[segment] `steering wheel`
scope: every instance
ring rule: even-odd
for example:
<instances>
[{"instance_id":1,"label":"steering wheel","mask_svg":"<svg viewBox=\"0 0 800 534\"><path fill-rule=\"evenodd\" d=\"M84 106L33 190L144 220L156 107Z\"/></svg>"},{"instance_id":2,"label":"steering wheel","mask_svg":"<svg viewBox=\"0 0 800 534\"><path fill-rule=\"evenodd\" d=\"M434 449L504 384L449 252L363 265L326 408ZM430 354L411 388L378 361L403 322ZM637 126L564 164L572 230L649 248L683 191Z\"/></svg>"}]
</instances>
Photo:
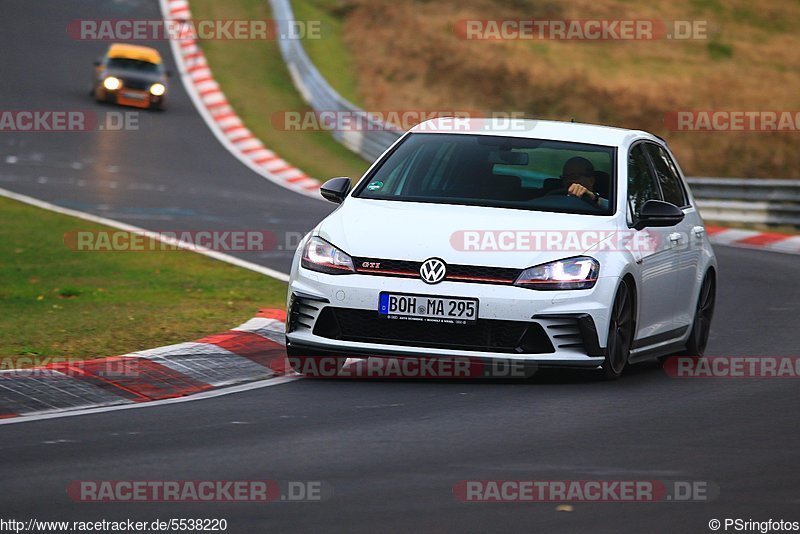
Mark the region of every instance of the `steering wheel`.
<instances>
[{"instance_id":1,"label":"steering wheel","mask_svg":"<svg viewBox=\"0 0 800 534\"><path fill-rule=\"evenodd\" d=\"M568 192L567 188L561 187L548 191L544 196L567 196Z\"/></svg>"},{"instance_id":2,"label":"steering wheel","mask_svg":"<svg viewBox=\"0 0 800 534\"><path fill-rule=\"evenodd\" d=\"M581 197L577 197L568 193L568 189L563 187L559 187L561 188L554 189L545 194L544 197L552 196L556 196L569 198L581 201L590 205L595 208L599 208L591 195L585 194Z\"/></svg>"}]
</instances>

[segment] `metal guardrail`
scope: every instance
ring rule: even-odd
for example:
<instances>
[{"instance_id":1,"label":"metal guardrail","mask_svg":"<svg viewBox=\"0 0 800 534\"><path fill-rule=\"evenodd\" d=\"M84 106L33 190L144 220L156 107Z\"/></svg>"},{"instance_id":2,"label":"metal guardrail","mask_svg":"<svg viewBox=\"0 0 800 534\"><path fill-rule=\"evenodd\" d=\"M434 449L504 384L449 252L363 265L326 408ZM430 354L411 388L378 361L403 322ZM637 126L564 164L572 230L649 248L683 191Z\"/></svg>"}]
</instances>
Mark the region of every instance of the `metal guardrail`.
<instances>
[{"instance_id":1,"label":"metal guardrail","mask_svg":"<svg viewBox=\"0 0 800 534\"><path fill-rule=\"evenodd\" d=\"M299 39L278 39L280 50L295 85L307 103L317 112L345 112L361 116L372 126L359 130L335 130L331 132L335 139L370 162L376 159L404 133L398 129L390 129L384 124L369 117L367 113L344 98L330 86L308 57ZM295 18L289 0L270 0L272 11L272 17L276 22L278 35L292 35L291 21Z\"/></svg>"},{"instance_id":2,"label":"metal guardrail","mask_svg":"<svg viewBox=\"0 0 800 534\"><path fill-rule=\"evenodd\" d=\"M788 180L698 177L688 179L697 202L704 218L709 221L800 226L800 180ZM344 112L363 117L372 127L349 131L337 130L331 132L335 139L371 163L402 135L402 130L388 128L384 123L370 118L368 114L338 94L323 77L308 57L299 39L278 39L280 50L295 85L307 103L317 112ZM278 35L292 35L291 22L294 16L289 0L270 0L273 17L278 27Z\"/></svg>"},{"instance_id":3,"label":"metal guardrail","mask_svg":"<svg viewBox=\"0 0 800 534\"><path fill-rule=\"evenodd\" d=\"M729 178L698 177L687 179L702 215L708 221L800 226L800 180Z\"/></svg>"}]
</instances>

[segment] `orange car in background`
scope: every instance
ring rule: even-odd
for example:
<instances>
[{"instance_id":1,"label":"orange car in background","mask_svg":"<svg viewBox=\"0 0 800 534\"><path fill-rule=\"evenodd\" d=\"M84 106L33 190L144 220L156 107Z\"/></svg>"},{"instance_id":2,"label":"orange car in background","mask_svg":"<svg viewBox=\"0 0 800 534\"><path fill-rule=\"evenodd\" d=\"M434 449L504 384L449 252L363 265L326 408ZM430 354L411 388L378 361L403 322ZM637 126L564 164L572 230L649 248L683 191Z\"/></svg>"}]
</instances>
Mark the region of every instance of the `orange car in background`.
<instances>
[{"instance_id":1,"label":"orange car in background","mask_svg":"<svg viewBox=\"0 0 800 534\"><path fill-rule=\"evenodd\" d=\"M116 43L111 45L105 55L95 61L95 68L92 89L92 94L97 101L142 108L164 109L166 95L168 91L167 77L169 73L165 69L159 52L153 48L137 45Z\"/></svg>"}]
</instances>

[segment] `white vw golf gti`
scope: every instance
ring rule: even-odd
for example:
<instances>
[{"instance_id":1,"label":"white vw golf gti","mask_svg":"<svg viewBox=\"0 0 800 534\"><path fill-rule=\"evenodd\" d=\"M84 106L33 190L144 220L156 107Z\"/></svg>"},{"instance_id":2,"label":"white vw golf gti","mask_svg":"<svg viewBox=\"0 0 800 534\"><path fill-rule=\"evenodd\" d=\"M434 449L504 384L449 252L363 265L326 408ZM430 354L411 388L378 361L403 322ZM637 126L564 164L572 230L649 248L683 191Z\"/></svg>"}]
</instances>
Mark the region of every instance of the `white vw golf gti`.
<instances>
[{"instance_id":1,"label":"white vw golf gti","mask_svg":"<svg viewBox=\"0 0 800 534\"><path fill-rule=\"evenodd\" d=\"M292 365L302 373L309 362L324 357L341 365L347 357L473 358L480 361L509 360L541 367L600 368L607 378L619 377L627 363L674 354L703 355L714 309L717 263L683 173L663 140L646 132L591 125L543 121L460 120L434 119L412 129L387 150L354 186L349 178L335 178L322 185L322 196L340 205L302 240L293 260L288 296L287 348Z\"/></svg>"}]
</instances>

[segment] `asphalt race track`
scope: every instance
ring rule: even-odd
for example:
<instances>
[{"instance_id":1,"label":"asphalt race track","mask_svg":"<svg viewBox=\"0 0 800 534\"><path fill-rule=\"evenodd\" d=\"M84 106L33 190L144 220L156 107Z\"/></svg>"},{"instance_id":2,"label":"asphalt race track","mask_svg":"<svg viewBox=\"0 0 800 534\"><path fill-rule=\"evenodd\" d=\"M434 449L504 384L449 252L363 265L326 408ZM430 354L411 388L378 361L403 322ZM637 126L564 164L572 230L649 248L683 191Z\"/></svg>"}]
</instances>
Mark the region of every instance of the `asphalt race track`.
<instances>
[{"instance_id":1,"label":"asphalt race track","mask_svg":"<svg viewBox=\"0 0 800 534\"><path fill-rule=\"evenodd\" d=\"M3 518L65 520L207 518L227 518L229 532L469 531L556 532L708 532L709 519L800 520L800 447L800 389L793 379L671 379L657 363L634 366L620 382L602 382L589 373L548 372L526 381L366 380L303 380L202 401L0 426L0 508ZM140 113L139 131L0 135L0 187L151 229L267 229L277 232L305 232L330 210L329 205L279 188L248 170L214 139L178 83L174 83L167 113ZM91 63L106 44L73 42L65 33L66 22L78 18L159 18L156 1L5 0L3 21L0 96L4 109L102 109L87 96ZM795 255L717 247L720 275L718 302L709 347L710 355L798 356L800 285L795 281L800 261ZM711 502L575 503L573 511L556 511L556 503L462 503L453 496L453 486L461 480L588 480L601 479L706 481L720 492ZM75 480L258 480L324 481L334 496L318 503L75 503L67 496L66 487ZM246 259L286 272L289 266L288 250ZM155 45L172 61L166 42Z\"/></svg>"},{"instance_id":2,"label":"asphalt race track","mask_svg":"<svg viewBox=\"0 0 800 534\"><path fill-rule=\"evenodd\" d=\"M0 187L74 209L81 210L153 230L269 230L275 234L283 250L238 253L241 258L285 271L294 250L284 246L284 236L291 240L308 231L333 208L328 202L305 199L260 177L228 153L215 138L184 91L178 75L173 76L166 113L101 105L88 96L94 59L106 50L108 42L73 40L65 30L70 19L158 19L161 15L156 1L128 0L103 1L85 0L29 2L14 0L4 3L0 92L3 109L95 111L102 118L107 113L133 112L138 120L138 130L76 132L4 133L0 142ZM158 49L173 72L177 72L168 41L145 43Z\"/></svg>"}]
</instances>

